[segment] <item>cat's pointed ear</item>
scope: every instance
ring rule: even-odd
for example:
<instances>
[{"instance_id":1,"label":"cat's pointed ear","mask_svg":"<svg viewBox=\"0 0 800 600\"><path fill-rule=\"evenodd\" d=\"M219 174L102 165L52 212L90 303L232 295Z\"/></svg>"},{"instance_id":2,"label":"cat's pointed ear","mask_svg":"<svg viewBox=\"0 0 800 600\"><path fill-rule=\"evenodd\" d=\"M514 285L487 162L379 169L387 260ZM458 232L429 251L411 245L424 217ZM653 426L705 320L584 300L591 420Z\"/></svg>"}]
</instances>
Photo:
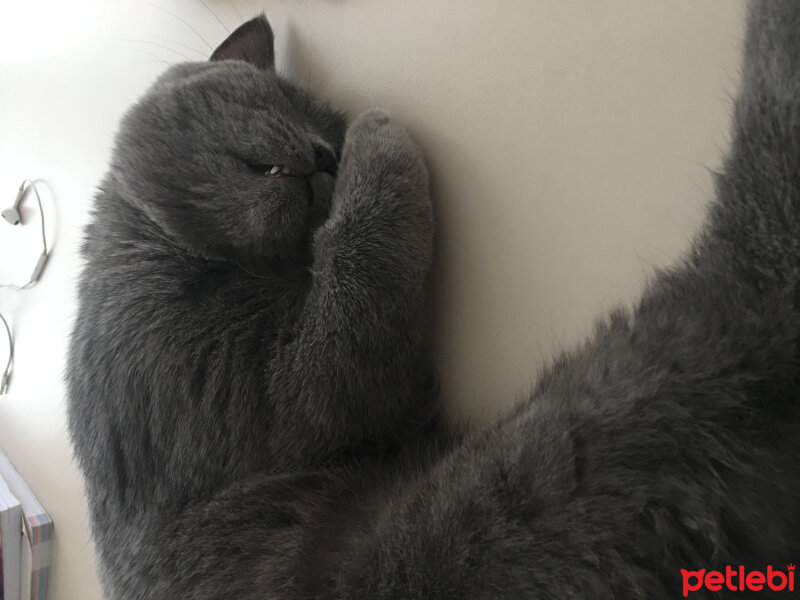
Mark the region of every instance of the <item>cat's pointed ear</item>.
<instances>
[{"instance_id":1,"label":"cat's pointed ear","mask_svg":"<svg viewBox=\"0 0 800 600\"><path fill-rule=\"evenodd\" d=\"M213 53L210 59L211 61L232 60L242 60L252 64L262 70L269 70L274 69L274 38L272 30L266 17L262 14L239 26Z\"/></svg>"}]
</instances>

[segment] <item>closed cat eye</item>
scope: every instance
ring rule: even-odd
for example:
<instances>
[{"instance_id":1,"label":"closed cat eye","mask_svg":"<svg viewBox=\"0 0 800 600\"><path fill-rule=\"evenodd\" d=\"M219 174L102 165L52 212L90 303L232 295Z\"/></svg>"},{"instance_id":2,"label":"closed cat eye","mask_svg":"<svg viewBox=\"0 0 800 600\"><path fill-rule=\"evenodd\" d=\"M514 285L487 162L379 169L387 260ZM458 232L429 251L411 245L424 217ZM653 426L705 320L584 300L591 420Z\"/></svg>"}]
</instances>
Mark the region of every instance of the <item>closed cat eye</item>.
<instances>
[{"instance_id":1,"label":"closed cat eye","mask_svg":"<svg viewBox=\"0 0 800 600\"><path fill-rule=\"evenodd\" d=\"M324 172L336 177L338 169L338 160L333 150L325 143L320 140L313 145L314 153L314 172ZM292 169L286 165L247 161L246 164L248 168L253 174L261 176L280 177L292 176L297 177L304 177L310 175L310 173L301 173Z\"/></svg>"}]
</instances>

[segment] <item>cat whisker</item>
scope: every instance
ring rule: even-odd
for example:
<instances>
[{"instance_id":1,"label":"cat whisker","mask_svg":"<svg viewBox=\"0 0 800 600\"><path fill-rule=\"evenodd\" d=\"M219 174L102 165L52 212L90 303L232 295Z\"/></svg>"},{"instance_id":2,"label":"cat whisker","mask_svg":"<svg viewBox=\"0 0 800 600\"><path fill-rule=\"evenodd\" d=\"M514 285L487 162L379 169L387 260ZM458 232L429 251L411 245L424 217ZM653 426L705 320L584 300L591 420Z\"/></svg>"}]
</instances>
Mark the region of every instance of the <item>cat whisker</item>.
<instances>
[{"instance_id":1,"label":"cat whisker","mask_svg":"<svg viewBox=\"0 0 800 600\"><path fill-rule=\"evenodd\" d=\"M230 1L226 2L228 5L232 7L237 14L240 21L244 21L245 20L242 14L236 5L236 3L229 0Z\"/></svg>"},{"instance_id":2,"label":"cat whisker","mask_svg":"<svg viewBox=\"0 0 800 600\"><path fill-rule=\"evenodd\" d=\"M204 0L196 0L199 2L205 7L208 12L212 14L215 18L223 27L227 33L230 33L230 30L221 19L218 14L209 7Z\"/></svg>"},{"instance_id":3,"label":"cat whisker","mask_svg":"<svg viewBox=\"0 0 800 600\"><path fill-rule=\"evenodd\" d=\"M182 57L188 61L193 61L196 60L176 50L165 45L154 42L143 40L126 39L128 40L122 40L126 42L136 43L147 44L167 50L176 54Z\"/></svg>"},{"instance_id":4,"label":"cat whisker","mask_svg":"<svg viewBox=\"0 0 800 600\"><path fill-rule=\"evenodd\" d=\"M196 53L201 56L204 60L208 58L207 53L196 48L192 46L179 42L167 37L156 34L149 34L153 37L158 38L171 43L175 45L183 47Z\"/></svg>"},{"instance_id":5,"label":"cat whisker","mask_svg":"<svg viewBox=\"0 0 800 600\"><path fill-rule=\"evenodd\" d=\"M171 11L152 2L148 2L149 5L166 13L170 15L174 18L180 21L188 28L189 28L213 53L214 49L208 41L191 25L184 19L178 15Z\"/></svg>"},{"instance_id":6,"label":"cat whisker","mask_svg":"<svg viewBox=\"0 0 800 600\"><path fill-rule=\"evenodd\" d=\"M171 67L173 63L171 63L156 55L139 49L134 49L139 53L148 57L150 57L142 62L159 62Z\"/></svg>"},{"instance_id":7,"label":"cat whisker","mask_svg":"<svg viewBox=\"0 0 800 600\"><path fill-rule=\"evenodd\" d=\"M172 66L172 64L165 61L161 59L151 58L147 58L149 59L143 59L134 63L130 63L132 64L145 63L151 63L155 62L163 64L167 66Z\"/></svg>"}]
</instances>

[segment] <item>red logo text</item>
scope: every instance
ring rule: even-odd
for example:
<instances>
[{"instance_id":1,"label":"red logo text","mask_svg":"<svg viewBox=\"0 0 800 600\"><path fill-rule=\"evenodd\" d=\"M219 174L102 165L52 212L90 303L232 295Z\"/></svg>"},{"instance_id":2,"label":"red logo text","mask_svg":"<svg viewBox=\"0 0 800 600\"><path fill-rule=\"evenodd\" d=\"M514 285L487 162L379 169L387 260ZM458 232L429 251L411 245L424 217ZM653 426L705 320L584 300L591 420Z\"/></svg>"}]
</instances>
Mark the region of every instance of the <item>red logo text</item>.
<instances>
[{"instance_id":1,"label":"red logo text","mask_svg":"<svg viewBox=\"0 0 800 600\"><path fill-rule=\"evenodd\" d=\"M736 569L729 565L725 567L725 572L705 569L693 571L681 569L683 588L683 597L687 597L692 592L701 590L718 591L724 590L735 591L762 591L766 590L779 591L795 591L795 564L789 564L785 571L775 569L768 565L766 571L746 571L743 565Z\"/></svg>"}]
</instances>

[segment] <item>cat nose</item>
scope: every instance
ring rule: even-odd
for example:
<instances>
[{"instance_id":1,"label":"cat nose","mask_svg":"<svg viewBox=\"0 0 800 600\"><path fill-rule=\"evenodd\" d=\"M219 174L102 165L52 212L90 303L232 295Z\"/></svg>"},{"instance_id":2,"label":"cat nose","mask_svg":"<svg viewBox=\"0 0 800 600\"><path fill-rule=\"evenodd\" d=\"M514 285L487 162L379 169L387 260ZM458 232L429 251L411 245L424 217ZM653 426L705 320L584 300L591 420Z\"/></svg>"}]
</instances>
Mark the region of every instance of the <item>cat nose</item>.
<instances>
[{"instance_id":1,"label":"cat nose","mask_svg":"<svg viewBox=\"0 0 800 600\"><path fill-rule=\"evenodd\" d=\"M318 172L326 172L334 176L336 176L338 165L336 157L334 153L327 145L317 143L313 146L315 158L315 170Z\"/></svg>"}]
</instances>

